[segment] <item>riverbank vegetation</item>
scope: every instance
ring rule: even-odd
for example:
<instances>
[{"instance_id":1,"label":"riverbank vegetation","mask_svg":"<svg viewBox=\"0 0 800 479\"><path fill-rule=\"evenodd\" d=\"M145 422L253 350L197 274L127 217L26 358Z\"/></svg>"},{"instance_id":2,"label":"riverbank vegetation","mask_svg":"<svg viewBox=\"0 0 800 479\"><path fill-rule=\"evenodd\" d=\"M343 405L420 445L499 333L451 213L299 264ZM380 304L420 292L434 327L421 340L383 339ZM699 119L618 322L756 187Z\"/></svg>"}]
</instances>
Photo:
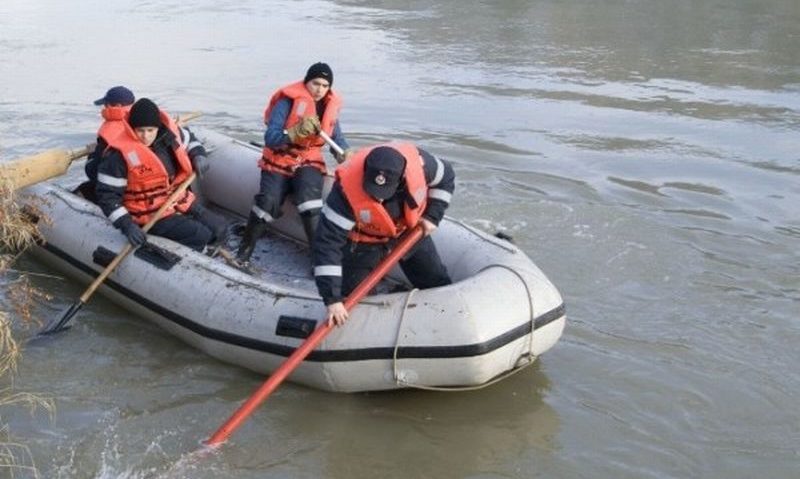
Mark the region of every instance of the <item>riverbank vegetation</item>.
<instances>
[{"instance_id":1,"label":"riverbank vegetation","mask_svg":"<svg viewBox=\"0 0 800 479\"><path fill-rule=\"evenodd\" d=\"M19 204L9 183L0 178L0 282L3 292L0 301L0 477L40 477L29 448L21 441L17 441L7 423L8 414L26 409L33 413L38 410L45 410L52 419L54 412L54 405L52 401L27 392L18 391L13 383L22 351L21 343L15 335L30 330L39 324L34 312L35 302L48 299L48 295L33 285L28 274L14 269L15 260L36 240L38 231L36 224L32 219L37 217L36 210Z\"/></svg>"}]
</instances>

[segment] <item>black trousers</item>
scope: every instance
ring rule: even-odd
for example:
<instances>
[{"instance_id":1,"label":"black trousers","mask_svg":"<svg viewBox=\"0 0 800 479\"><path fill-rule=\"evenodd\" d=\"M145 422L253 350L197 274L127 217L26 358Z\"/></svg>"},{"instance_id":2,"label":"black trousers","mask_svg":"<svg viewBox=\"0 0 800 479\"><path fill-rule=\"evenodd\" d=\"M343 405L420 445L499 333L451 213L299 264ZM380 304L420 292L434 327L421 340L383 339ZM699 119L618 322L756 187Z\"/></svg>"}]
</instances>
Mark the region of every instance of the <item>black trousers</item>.
<instances>
[{"instance_id":1,"label":"black trousers","mask_svg":"<svg viewBox=\"0 0 800 479\"><path fill-rule=\"evenodd\" d=\"M212 235L210 243L222 243L227 235L228 221L225 217L207 208L200 204L199 200L195 200L188 213L211 231Z\"/></svg>"},{"instance_id":2,"label":"black trousers","mask_svg":"<svg viewBox=\"0 0 800 479\"><path fill-rule=\"evenodd\" d=\"M315 168L309 166L298 168L293 176L289 177L273 172L262 170L261 172L259 193L253 198L256 206L270 215L275 220L282 215L281 207L287 196L291 194L293 203L301 214L310 214L318 212L322 206L322 195L323 177L321 172Z\"/></svg>"},{"instance_id":3,"label":"black trousers","mask_svg":"<svg viewBox=\"0 0 800 479\"><path fill-rule=\"evenodd\" d=\"M161 236L176 241L197 251L202 251L207 244L212 241L214 235L211 229L193 216L176 213L156 222L147 234Z\"/></svg>"},{"instance_id":4,"label":"black trousers","mask_svg":"<svg viewBox=\"0 0 800 479\"><path fill-rule=\"evenodd\" d=\"M418 242L412 250L399 262L404 273L416 288L423 289L447 285L453 283L447 271L430 236L426 236ZM387 244L372 244L347 242L342 260L342 293L345 297L352 292L362 280L366 278L389 252L395 242L391 242Z\"/></svg>"}]
</instances>

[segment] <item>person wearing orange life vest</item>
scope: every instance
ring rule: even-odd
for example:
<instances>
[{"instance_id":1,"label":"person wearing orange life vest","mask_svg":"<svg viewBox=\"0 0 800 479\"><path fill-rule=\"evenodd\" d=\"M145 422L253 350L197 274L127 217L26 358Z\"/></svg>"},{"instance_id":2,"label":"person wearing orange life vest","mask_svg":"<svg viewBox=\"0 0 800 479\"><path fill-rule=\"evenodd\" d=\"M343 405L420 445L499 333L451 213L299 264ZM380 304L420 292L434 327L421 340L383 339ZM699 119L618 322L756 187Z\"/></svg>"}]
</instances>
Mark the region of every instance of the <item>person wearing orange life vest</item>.
<instances>
[{"instance_id":1,"label":"person wearing orange life vest","mask_svg":"<svg viewBox=\"0 0 800 479\"><path fill-rule=\"evenodd\" d=\"M261 170L259 193L255 197L236 260L246 264L253 252L256 242L266 231L267 224L281 216L281 206L289 193L300 215L307 238L311 243L322 206L322 193L323 177L326 171L323 155L324 141L318 133L320 129L328 134L345 152L343 156L333 153L336 160L341 163L351 155L347 142L341 131L339 120L339 112L342 102L340 96L332 90L333 72L326 63L316 63L310 66L303 80L282 87L273 94L265 110L264 119L267 126L264 137L265 144L259 166Z\"/></svg>"},{"instance_id":2,"label":"person wearing orange life vest","mask_svg":"<svg viewBox=\"0 0 800 479\"><path fill-rule=\"evenodd\" d=\"M139 246L147 240L142 228L175 189L190 176L195 169L200 177L208 168L205 148L188 129L178 127L172 119L147 98L141 98L131 107L124 121L116 122L102 133L107 145L99 164L96 189L97 203L116 228L120 229L132 245ZM221 232L209 211L194 201L194 195L188 190L150 229L151 234L168 238L200 251Z\"/></svg>"},{"instance_id":3,"label":"person wearing orange life vest","mask_svg":"<svg viewBox=\"0 0 800 479\"><path fill-rule=\"evenodd\" d=\"M455 174L449 163L434 156L410 143L390 143L360 149L348 161L337 168L335 182L325 202L313 243L312 261L317 289L328 309L327 321L331 324L341 325L349 317L342 301L375 267L391 249L399 236L405 231L421 223L426 235L400 262L402 270L413 285L421 289L447 285L452 282L430 235L437 227L449 205L455 185Z\"/></svg>"},{"instance_id":4,"label":"person wearing orange life vest","mask_svg":"<svg viewBox=\"0 0 800 479\"><path fill-rule=\"evenodd\" d=\"M97 166L102 155L107 146L104 136L104 131L108 130L115 122L122 121L135 100L134 92L123 86L116 86L109 89L102 98L94 101L94 105L103 106L100 113L103 121L97 133L97 141L94 151L89 154L84 168L88 180L77 187L81 195L92 202L96 202L95 193L97 178Z\"/></svg>"}]
</instances>

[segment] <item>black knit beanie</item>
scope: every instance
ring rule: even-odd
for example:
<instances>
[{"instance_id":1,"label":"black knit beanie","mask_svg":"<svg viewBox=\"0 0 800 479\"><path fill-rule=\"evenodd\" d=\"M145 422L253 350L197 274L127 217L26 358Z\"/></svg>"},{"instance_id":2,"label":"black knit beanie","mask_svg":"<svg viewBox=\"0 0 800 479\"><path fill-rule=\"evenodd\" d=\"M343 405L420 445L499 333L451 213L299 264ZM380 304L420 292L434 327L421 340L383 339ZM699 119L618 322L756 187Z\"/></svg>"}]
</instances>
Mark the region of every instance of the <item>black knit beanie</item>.
<instances>
[{"instance_id":1,"label":"black knit beanie","mask_svg":"<svg viewBox=\"0 0 800 479\"><path fill-rule=\"evenodd\" d=\"M160 119L159 110L156 104L147 98L141 98L133 104L130 110L128 123L134 128L151 126L154 127L160 127L161 123Z\"/></svg>"},{"instance_id":2,"label":"black knit beanie","mask_svg":"<svg viewBox=\"0 0 800 479\"><path fill-rule=\"evenodd\" d=\"M333 83L333 73L329 65L325 63L319 62L310 66L308 70L304 79L304 84L316 78L320 78L324 79L328 81L331 87Z\"/></svg>"}]
</instances>

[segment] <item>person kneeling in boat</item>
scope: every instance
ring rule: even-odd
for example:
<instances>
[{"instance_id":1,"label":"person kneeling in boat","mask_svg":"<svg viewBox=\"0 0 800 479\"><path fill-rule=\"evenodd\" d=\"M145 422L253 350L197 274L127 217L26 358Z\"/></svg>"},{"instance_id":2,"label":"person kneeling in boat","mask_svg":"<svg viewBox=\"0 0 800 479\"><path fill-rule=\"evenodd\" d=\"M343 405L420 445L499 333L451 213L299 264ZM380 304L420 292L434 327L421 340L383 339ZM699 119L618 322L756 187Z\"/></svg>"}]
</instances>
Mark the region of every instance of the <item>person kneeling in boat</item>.
<instances>
[{"instance_id":1,"label":"person kneeling in boat","mask_svg":"<svg viewBox=\"0 0 800 479\"><path fill-rule=\"evenodd\" d=\"M264 137L265 144L259 166L261 170L259 193L254 197L254 202L237 256L239 263L247 264L257 241L266 232L267 224L281 216L281 206L289 192L300 216L307 239L311 244L322 206L322 186L326 168L322 151L325 142L318 133L320 129L329 135L346 153L341 156L333 154L340 163L351 155L338 121L341 99L332 89L333 75L331 68L326 63L314 63L308 70L304 79L281 88L272 95L264 114L264 120L267 125Z\"/></svg>"},{"instance_id":2,"label":"person kneeling in boat","mask_svg":"<svg viewBox=\"0 0 800 479\"><path fill-rule=\"evenodd\" d=\"M97 132L97 139L94 151L89 154L84 168L88 180L79 186L78 190L82 196L92 202L96 202L95 191L97 180L97 166L108 144L104 137L111 131L115 129L115 124L124 120L135 100L134 92L123 86L116 86L109 89L103 97L94 101L94 105L103 106L100 113L104 120Z\"/></svg>"},{"instance_id":3,"label":"person kneeling in boat","mask_svg":"<svg viewBox=\"0 0 800 479\"><path fill-rule=\"evenodd\" d=\"M442 219L450 201L455 184L455 174L450 164L409 143L391 143L360 149L347 161L336 169L336 180L325 202L313 244L312 258L316 283L319 293L327 307L327 321L331 324L342 325L348 317L343 301L389 252L398 237L405 231L421 223L425 233L423 238L400 262L402 270L415 287L423 289L451 284L451 280L430 236Z\"/></svg>"},{"instance_id":4,"label":"person kneeling in boat","mask_svg":"<svg viewBox=\"0 0 800 479\"><path fill-rule=\"evenodd\" d=\"M108 144L98 165L96 195L98 204L114 226L122 231L132 245L139 246L147 240L142 228L176 188L188 178L194 169L200 177L209 167L204 147L188 129L180 127L152 101L142 97L130 109L124 121L118 122L104 137ZM187 190L150 230L152 234L174 240L198 251L202 251L220 232L216 219L196 201L194 194Z\"/></svg>"}]
</instances>

